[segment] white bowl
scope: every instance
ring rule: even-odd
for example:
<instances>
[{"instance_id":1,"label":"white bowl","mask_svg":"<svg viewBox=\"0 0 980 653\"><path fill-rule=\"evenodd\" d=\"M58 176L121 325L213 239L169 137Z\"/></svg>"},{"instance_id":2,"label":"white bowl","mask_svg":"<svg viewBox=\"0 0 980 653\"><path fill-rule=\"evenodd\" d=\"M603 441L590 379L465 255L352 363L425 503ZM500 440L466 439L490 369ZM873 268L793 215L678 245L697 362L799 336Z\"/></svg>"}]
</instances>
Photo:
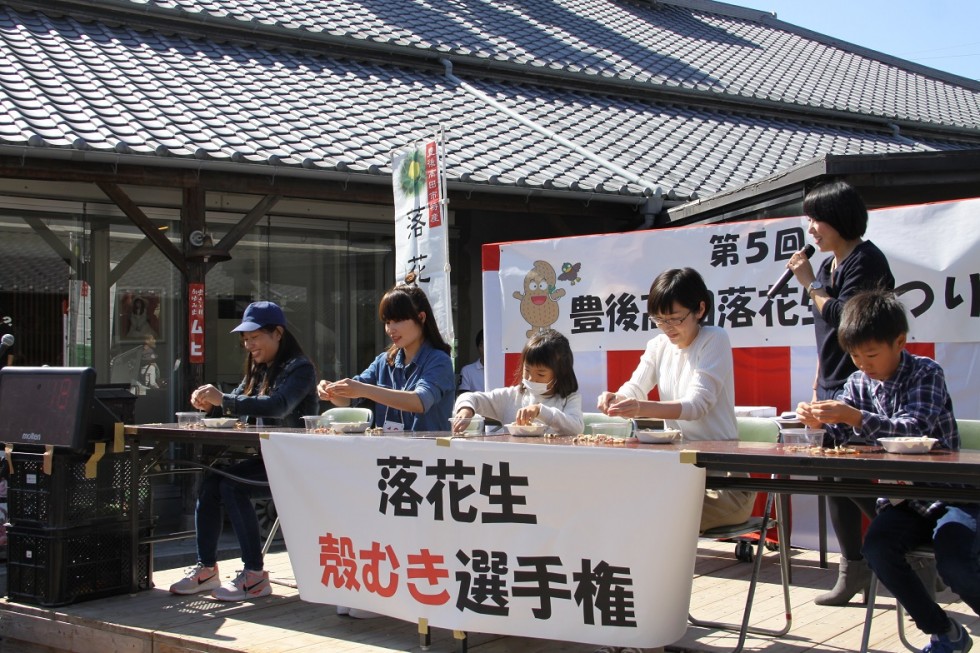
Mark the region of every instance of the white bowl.
<instances>
[{"instance_id":1,"label":"white bowl","mask_svg":"<svg viewBox=\"0 0 980 653\"><path fill-rule=\"evenodd\" d=\"M939 439L923 436L921 437L901 437L879 438L878 441L888 453L907 454L917 454L928 453Z\"/></svg>"},{"instance_id":2,"label":"white bowl","mask_svg":"<svg viewBox=\"0 0 980 653\"><path fill-rule=\"evenodd\" d=\"M219 417L217 418L203 418L202 421L207 428L233 428L238 422L238 417Z\"/></svg>"},{"instance_id":3,"label":"white bowl","mask_svg":"<svg viewBox=\"0 0 980 653\"><path fill-rule=\"evenodd\" d=\"M639 429L634 432L636 437L641 443L652 444L659 444L672 443L681 439L681 431L676 429Z\"/></svg>"},{"instance_id":4,"label":"white bowl","mask_svg":"<svg viewBox=\"0 0 980 653\"><path fill-rule=\"evenodd\" d=\"M331 422L330 427L333 431L343 433L362 433L370 426L370 422L364 421L360 422Z\"/></svg>"},{"instance_id":5,"label":"white bowl","mask_svg":"<svg viewBox=\"0 0 980 653\"><path fill-rule=\"evenodd\" d=\"M547 425L539 423L529 424L531 425L519 425L515 423L505 425L509 434L516 436L542 436L545 432Z\"/></svg>"}]
</instances>

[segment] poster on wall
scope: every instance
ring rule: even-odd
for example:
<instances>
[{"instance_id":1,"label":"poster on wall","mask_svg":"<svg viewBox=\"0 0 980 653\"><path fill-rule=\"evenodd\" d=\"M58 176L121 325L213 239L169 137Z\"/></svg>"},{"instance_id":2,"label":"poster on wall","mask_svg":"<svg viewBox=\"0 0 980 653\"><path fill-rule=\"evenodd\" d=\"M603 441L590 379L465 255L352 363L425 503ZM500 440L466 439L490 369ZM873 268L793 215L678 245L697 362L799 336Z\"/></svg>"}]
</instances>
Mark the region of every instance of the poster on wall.
<instances>
[{"instance_id":1,"label":"poster on wall","mask_svg":"<svg viewBox=\"0 0 980 653\"><path fill-rule=\"evenodd\" d=\"M158 289L119 289L115 300L116 318L114 322L116 327L115 340L118 344L143 344L149 335L159 342L166 340L162 328L162 291Z\"/></svg>"}]
</instances>

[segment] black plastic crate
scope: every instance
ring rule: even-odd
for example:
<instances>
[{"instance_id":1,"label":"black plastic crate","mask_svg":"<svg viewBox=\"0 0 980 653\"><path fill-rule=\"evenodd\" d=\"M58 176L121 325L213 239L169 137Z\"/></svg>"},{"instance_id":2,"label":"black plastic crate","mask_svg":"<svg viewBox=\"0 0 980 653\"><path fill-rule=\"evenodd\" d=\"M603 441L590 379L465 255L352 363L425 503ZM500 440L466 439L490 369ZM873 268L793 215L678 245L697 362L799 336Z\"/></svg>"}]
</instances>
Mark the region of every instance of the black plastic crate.
<instances>
[{"instance_id":1,"label":"black plastic crate","mask_svg":"<svg viewBox=\"0 0 980 653\"><path fill-rule=\"evenodd\" d=\"M133 587L133 571L131 563L131 529L127 524L117 523L64 529L32 529L11 525L8 530L7 589L9 600L47 607L54 607L97 598L130 593ZM152 570L152 545L139 545L136 575L136 588L141 590L149 589ZM148 536L150 531L146 525L140 528L140 536Z\"/></svg>"},{"instance_id":2,"label":"black plastic crate","mask_svg":"<svg viewBox=\"0 0 980 653\"><path fill-rule=\"evenodd\" d=\"M97 462L95 478L85 478L85 467L89 456L65 452L55 452L52 461L52 471L50 475L44 473L42 453L16 452L12 454L13 470L8 483L8 521L18 526L58 528L76 527L112 521L128 521L130 517L130 485L134 470L129 452L107 453ZM148 479L141 477L138 488L137 517L149 517L151 508L150 485Z\"/></svg>"}]
</instances>

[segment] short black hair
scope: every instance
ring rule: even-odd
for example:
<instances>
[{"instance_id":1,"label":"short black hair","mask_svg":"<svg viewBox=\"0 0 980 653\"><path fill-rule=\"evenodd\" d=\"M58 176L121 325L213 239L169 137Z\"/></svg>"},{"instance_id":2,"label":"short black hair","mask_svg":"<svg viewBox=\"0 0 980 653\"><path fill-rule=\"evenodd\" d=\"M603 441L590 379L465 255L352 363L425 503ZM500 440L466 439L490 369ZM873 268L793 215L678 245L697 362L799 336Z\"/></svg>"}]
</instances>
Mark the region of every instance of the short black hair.
<instances>
[{"instance_id":1,"label":"short black hair","mask_svg":"<svg viewBox=\"0 0 980 653\"><path fill-rule=\"evenodd\" d=\"M908 333L909 329L905 307L893 292L881 290L870 290L858 293L849 299L844 306L838 331L838 341L844 351L849 352L860 346L873 342L886 343L894 342L898 337Z\"/></svg>"},{"instance_id":2,"label":"short black hair","mask_svg":"<svg viewBox=\"0 0 980 653\"><path fill-rule=\"evenodd\" d=\"M478 348L483 342L483 329L480 329L477 334L475 340L475 344Z\"/></svg>"},{"instance_id":3,"label":"short black hair","mask_svg":"<svg viewBox=\"0 0 980 653\"><path fill-rule=\"evenodd\" d=\"M679 269L672 269L664 271L655 278L649 290L647 312L651 317L657 314L663 315L671 313L674 309L674 304L677 303L695 313L700 309L703 301L705 310L702 320L709 314L712 300L711 295L701 275L694 268L686 267Z\"/></svg>"},{"instance_id":4,"label":"short black hair","mask_svg":"<svg viewBox=\"0 0 980 653\"><path fill-rule=\"evenodd\" d=\"M866 231L868 220L867 208L859 193L849 184L841 179L818 186L807 193L804 199L803 211L806 216L816 221L827 223L840 233L845 240L854 240L863 236Z\"/></svg>"}]
</instances>

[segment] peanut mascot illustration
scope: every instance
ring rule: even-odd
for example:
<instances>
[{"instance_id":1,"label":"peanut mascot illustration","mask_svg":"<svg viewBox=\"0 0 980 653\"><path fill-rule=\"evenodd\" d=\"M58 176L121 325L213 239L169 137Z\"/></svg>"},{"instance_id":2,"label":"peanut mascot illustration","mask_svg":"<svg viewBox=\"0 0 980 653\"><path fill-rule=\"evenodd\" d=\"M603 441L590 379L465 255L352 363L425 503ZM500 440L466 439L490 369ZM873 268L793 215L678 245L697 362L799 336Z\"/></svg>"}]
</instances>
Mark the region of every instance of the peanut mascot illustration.
<instances>
[{"instance_id":1,"label":"peanut mascot illustration","mask_svg":"<svg viewBox=\"0 0 980 653\"><path fill-rule=\"evenodd\" d=\"M559 316L559 309L557 300L565 295L565 289L556 289L557 276L554 269L547 261L538 260L524 278L524 293L514 292L513 297L521 302L521 315L533 327L526 332L526 337L531 337L536 331L540 331L549 327L556 322Z\"/></svg>"}]
</instances>

